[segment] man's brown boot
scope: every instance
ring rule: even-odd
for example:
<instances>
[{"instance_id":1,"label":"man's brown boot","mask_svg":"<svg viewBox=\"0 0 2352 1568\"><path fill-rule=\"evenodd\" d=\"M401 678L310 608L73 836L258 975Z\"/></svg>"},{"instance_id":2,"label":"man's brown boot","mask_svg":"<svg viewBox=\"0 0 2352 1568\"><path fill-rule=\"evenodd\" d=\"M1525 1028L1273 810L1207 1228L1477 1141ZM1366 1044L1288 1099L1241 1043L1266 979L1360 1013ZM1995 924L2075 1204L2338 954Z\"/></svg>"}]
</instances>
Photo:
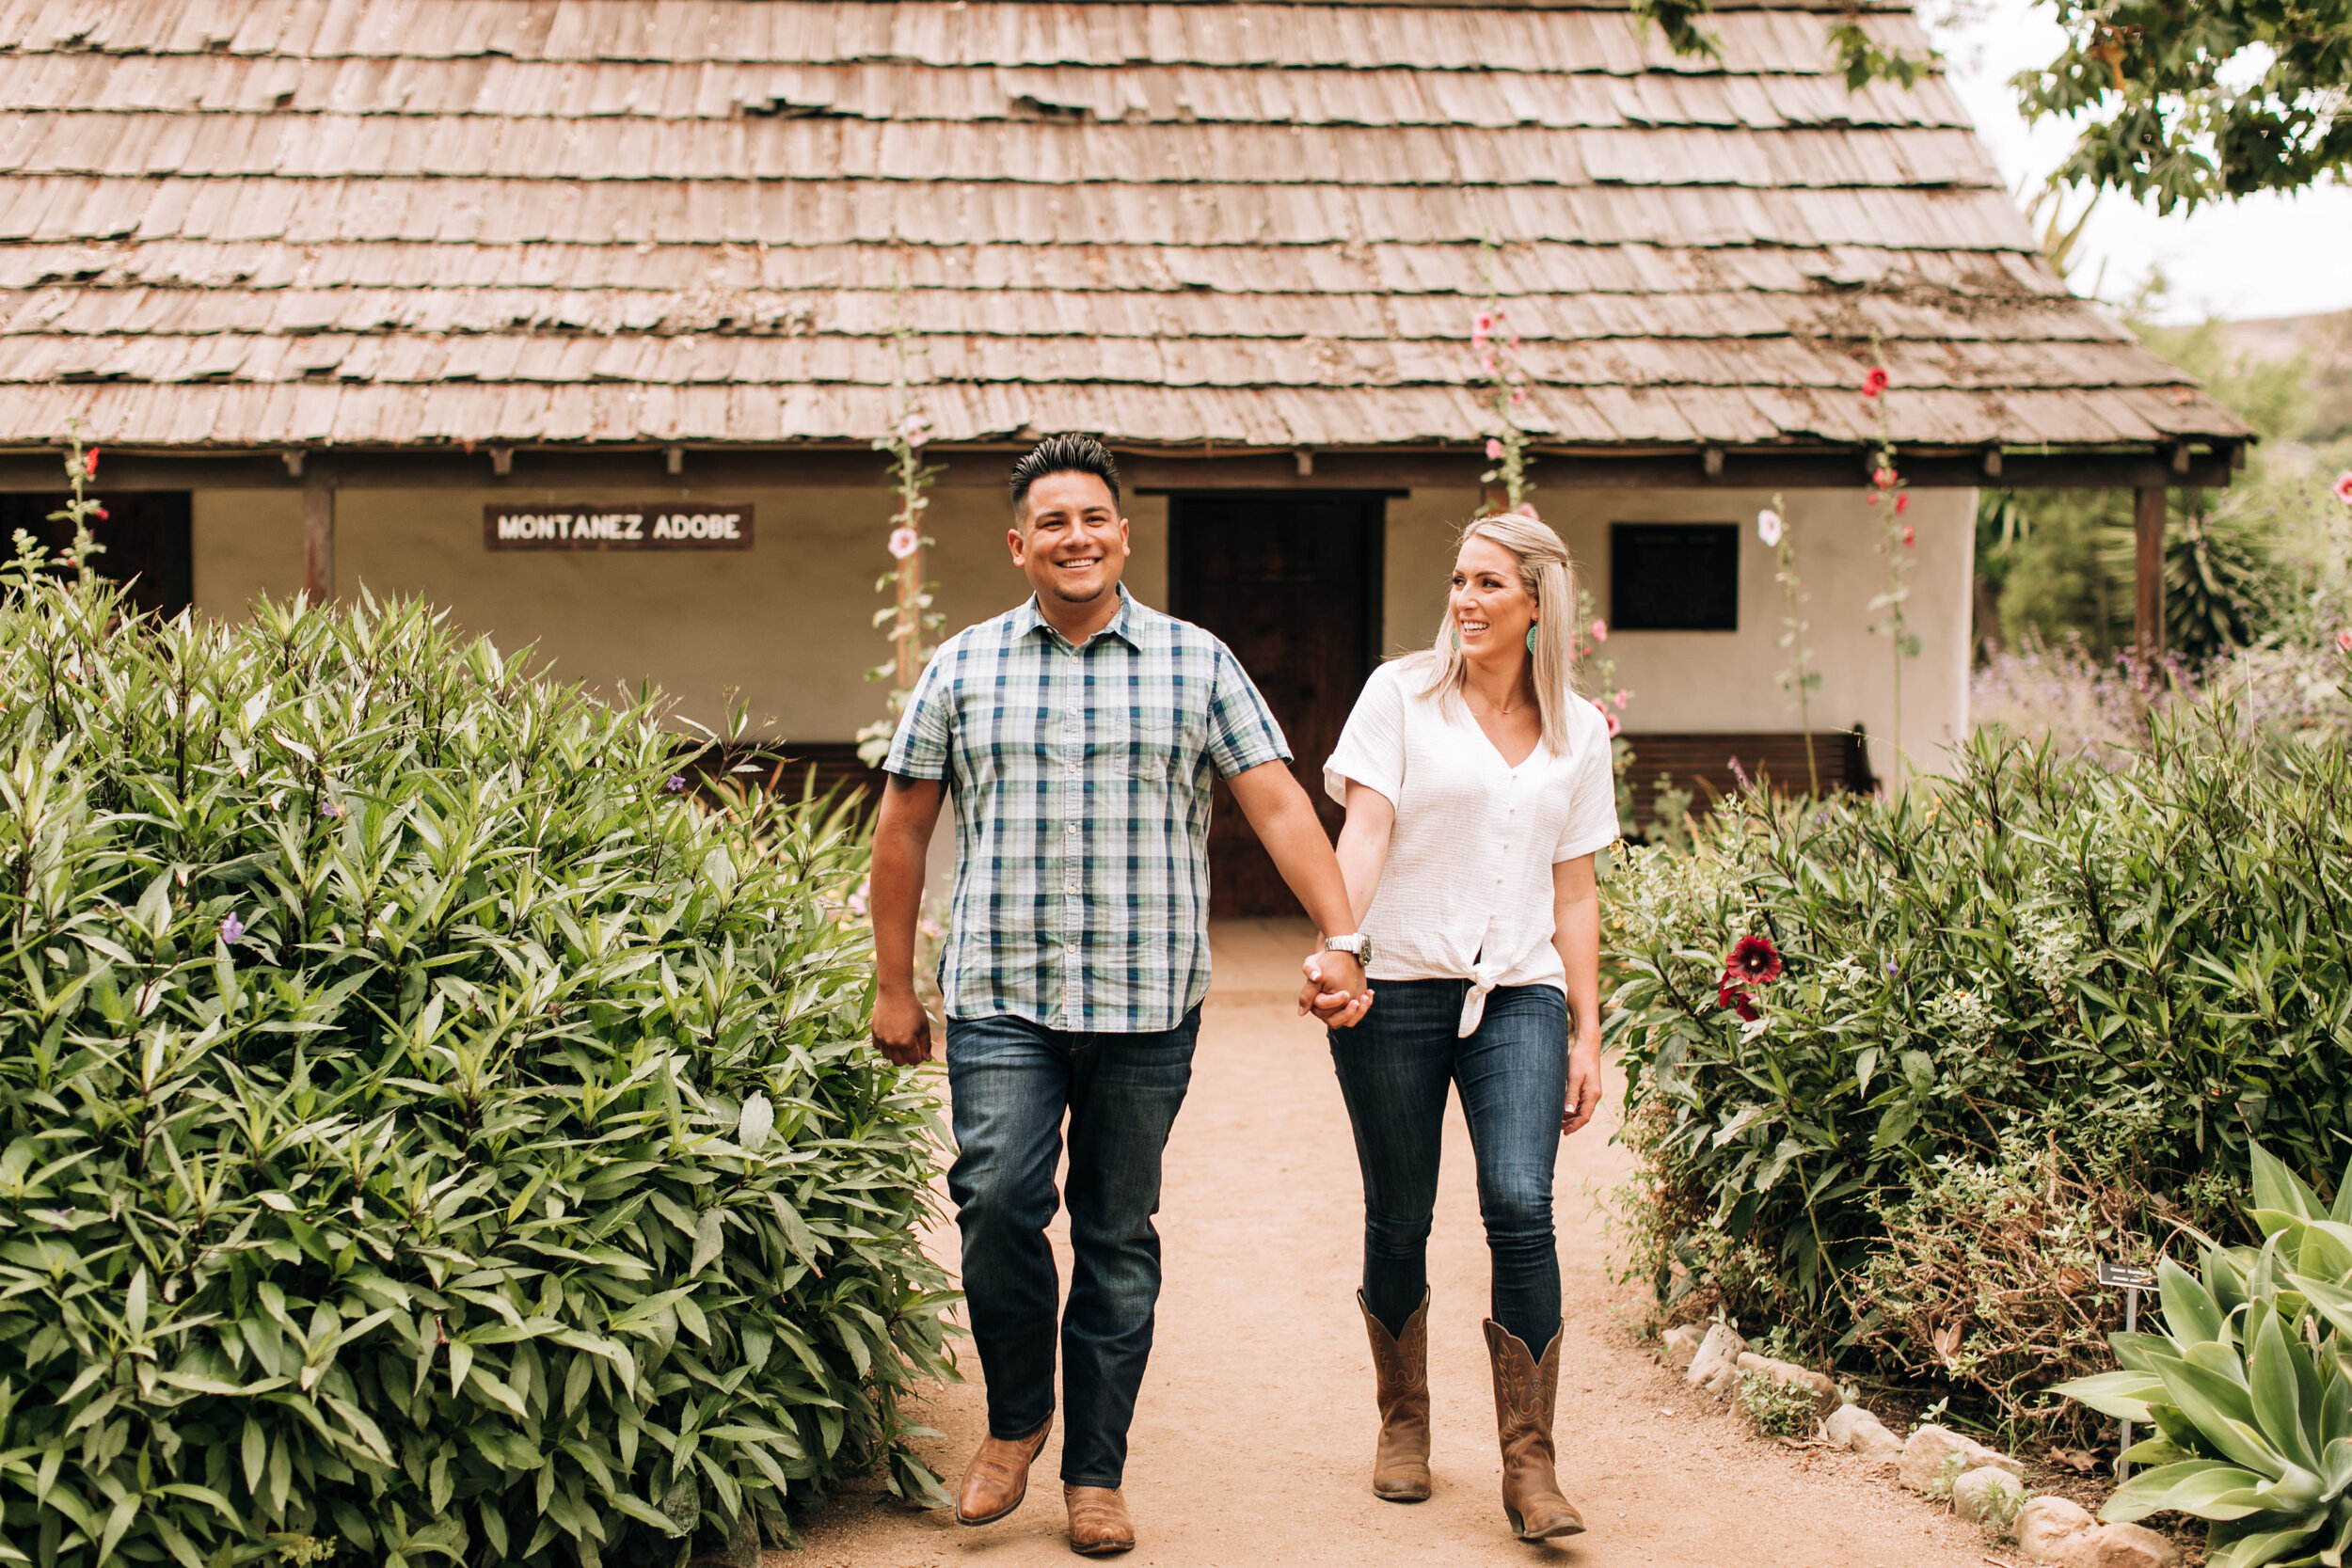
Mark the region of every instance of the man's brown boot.
<instances>
[{"instance_id":1,"label":"man's brown boot","mask_svg":"<svg viewBox=\"0 0 2352 1568\"><path fill-rule=\"evenodd\" d=\"M1069 1516L1071 1550L1081 1555L1108 1555L1129 1551L1136 1545L1135 1528L1120 1489L1065 1484L1065 1499Z\"/></svg>"},{"instance_id":2,"label":"man's brown boot","mask_svg":"<svg viewBox=\"0 0 2352 1568\"><path fill-rule=\"evenodd\" d=\"M1427 1380L1427 1291L1399 1336L1392 1338L1359 1291L1358 1299L1363 1314L1375 1368L1377 1403L1381 1418L1372 1480L1373 1491L1383 1499L1408 1502L1425 1500L1431 1496L1432 1479L1428 1464L1430 1395Z\"/></svg>"},{"instance_id":3,"label":"man's brown boot","mask_svg":"<svg viewBox=\"0 0 2352 1568\"><path fill-rule=\"evenodd\" d=\"M1002 1519L1019 1507L1025 1496L1029 1468L1044 1444L1051 1426L1051 1416L1029 1434L1010 1439L985 1437L967 1466L957 1503L957 1519L964 1526L981 1526Z\"/></svg>"},{"instance_id":4,"label":"man's brown boot","mask_svg":"<svg viewBox=\"0 0 2352 1568\"><path fill-rule=\"evenodd\" d=\"M1517 1537L1530 1542L1581 1534L1586 1526L1558 1488L1552 1433L1562 1337L1556 1332L1540 1361L1533 1357L1526 1344L1489 1319L1484 1325L1492 1369L1502 1457L1502 1486L1504 1510Z\"/></svg>"}]
</instances>

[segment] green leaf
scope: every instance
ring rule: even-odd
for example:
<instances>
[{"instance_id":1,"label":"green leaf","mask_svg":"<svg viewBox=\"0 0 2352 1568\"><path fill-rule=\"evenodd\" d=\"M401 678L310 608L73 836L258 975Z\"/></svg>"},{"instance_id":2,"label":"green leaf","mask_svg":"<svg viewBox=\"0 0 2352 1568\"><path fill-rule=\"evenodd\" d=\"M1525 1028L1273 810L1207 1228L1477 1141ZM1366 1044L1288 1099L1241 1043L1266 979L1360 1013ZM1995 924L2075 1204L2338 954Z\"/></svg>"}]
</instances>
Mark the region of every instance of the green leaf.
<instances>
[{"instance_id":1,"label":"green leaf","mask_svg":"<svg viewBox=\"0 0 2352 1568\"><path fill-rule=\"evenodd\" d=\"M2260 1511L2260 1506L2243 1501L2265 1480L2252 1471L2201 1458L2138 1471L2117 1487L2098 1513L2100 1520L2130 1523L2160 1511L2172 1510L2209 1519L2236 1519Z\"/></svg>"},{"instance_id":2,"label":"green leaf","mask_svg":"<svg viewBox=\"0 0 2352 1568\"><path fill-rule=\"evenodd\" d=\"M2213 1297L2195 1277L2169 1258L2159 1260L2157 1273L2166 1323L2174 1336L2187 1344L2220 1339L2222 1319Z\"/></svg>"}]
</instances>

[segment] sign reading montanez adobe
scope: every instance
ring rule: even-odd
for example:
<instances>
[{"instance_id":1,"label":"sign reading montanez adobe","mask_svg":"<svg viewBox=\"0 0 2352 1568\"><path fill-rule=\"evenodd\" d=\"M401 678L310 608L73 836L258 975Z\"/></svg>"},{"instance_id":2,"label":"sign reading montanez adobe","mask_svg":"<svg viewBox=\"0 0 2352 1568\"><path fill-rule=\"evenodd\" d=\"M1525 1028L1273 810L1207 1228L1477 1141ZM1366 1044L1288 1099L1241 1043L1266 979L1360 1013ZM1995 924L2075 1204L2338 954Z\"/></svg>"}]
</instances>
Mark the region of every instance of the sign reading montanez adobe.
<instances>
[{"instance_id":1,"label":"sign reading montanez adobe","mask_svg":"<svg viewBox=\"0 0 2352 1568\"><path fill-rule=\"evenodd\" d=\"M488 549L589 550L750 550L754 542L754 510L749 503L704 502L692 504L562 503L535 506L494 504L485 506L485 544Z\"/></svg>"}]
</instances>

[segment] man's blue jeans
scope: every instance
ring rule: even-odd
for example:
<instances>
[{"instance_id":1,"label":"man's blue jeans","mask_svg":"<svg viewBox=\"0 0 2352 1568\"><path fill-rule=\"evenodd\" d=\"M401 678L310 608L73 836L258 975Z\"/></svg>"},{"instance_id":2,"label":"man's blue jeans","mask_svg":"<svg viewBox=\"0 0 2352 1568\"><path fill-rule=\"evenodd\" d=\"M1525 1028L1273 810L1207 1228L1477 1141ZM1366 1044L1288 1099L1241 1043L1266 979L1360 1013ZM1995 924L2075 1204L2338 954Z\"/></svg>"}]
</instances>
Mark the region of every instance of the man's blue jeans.
<instances>
[{"instance_id":1,"label":"man's blue jeans","mask_svg":"<svg viewBox=\"0 0 2352 1568\"><path fill-rule=\"evenodd\" d=\"M1475 1155L1479 1199L1492 1262L1490 1316L1540 1357L1561 1325L1561 1289L1550 1202L1566 1085L1567 1016L1564 993L1549 985L1499 988L1488 995L1480 1025L1468 1039L1455 1036L1468 980L1374 981L1375 1001L1358 1026L1328 1032L1334 1063L1354 1132L1365 1195L1364 1297L1371 1310L1393 1334L1400 1333L1426 1292L1426 1248L1438 1189L1448 1085L1458 1088Z\"/></svg>"},{"instance_id":2,"label":"man's blue jeans","mask_svg":"<svg viewBox=\"0 0 2352 1568\"><path fill-rule=\"evenodd\" d=\"M1069 1119L1068 1201L1073 1265L1068 1307L1059 1323L1065 1409L1061 1479L1074 1484L1117 1488L1121 1482L1129 1428L1151 1348L1161 1272L1157 1229L1163 1149L1187 1088L1200 1015L1195 1007L1174 1030L1139 1034L1068 1032L1012 1016L948 1020L946 1052L958 1155L948 1174L962 1239L962 1287L986 1383L991 1434L1007 1439L1031 1433L1053 1414L1058 1276L1045 1229L1057 1209L1055 1180L1065 1111Z\"/></svg>"}]
</instances>

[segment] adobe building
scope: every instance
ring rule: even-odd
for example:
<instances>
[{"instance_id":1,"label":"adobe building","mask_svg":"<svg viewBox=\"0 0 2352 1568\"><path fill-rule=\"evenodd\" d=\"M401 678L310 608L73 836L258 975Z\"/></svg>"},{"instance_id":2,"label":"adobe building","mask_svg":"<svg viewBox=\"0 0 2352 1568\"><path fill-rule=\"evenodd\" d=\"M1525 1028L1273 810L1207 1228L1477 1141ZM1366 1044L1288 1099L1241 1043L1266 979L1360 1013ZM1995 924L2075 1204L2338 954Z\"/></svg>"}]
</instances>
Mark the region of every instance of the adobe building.
<instances>
[{"instance_id":1,"label":"adobe building","mask_svg":"<svg viewBox=\"0 0 2352 1568\"><path fill-rule=\"evenodd\" d=\"M1823 41L1838 4L1719 5L1720 60L1677 58L1609 0L1475 4L807 3L803 0L12 0L0 8L0 492L8 527L49 509L69 419L101 444L113 569L140 569L148 603L233 617L257 594L423 594L508 647L531 642L575 680L659 683L707 721L735 689L771 739L838 770L883 696L863 673L888 654L872 623L892 505L875 439L895 423L894 331L902 327L940 464L928 565L951 629L1018 602L1002 484L1012 457L1044 432L1098 433L1126 466L1136 594L1219 631L1270 695L1311 778L1371 664L1436 633L1454 529L1478 511L1492 411L1470 327L1491 287L1518 332L1540 512L1565 534L1611 632L1638 773L1725 783L1731 756L1796 768L1773 562L1752 524L1776 492L1796 538L1822 680L1815 722L1869 737L1827 752L1845 782L1891 771L1895 715L1888 643L1867 630L1885 578L1880 513L1862 499L1882 410L1899 452L1916 539L1899 741L1926 768L1964 730L1974 494L1979 482L2135 487L2152 556L2166 485L2224 484L2249 429L2062 284L2045 262L1943 78L1848 93ZM635 514L639 538L523 537L519 517ZM1221 909L1278 908L1243 869L1253 845L1221 844ZM1925 48L1912 18L1883 6L1865 22L1885 47Z\"/></svg>"}]
</instances>

